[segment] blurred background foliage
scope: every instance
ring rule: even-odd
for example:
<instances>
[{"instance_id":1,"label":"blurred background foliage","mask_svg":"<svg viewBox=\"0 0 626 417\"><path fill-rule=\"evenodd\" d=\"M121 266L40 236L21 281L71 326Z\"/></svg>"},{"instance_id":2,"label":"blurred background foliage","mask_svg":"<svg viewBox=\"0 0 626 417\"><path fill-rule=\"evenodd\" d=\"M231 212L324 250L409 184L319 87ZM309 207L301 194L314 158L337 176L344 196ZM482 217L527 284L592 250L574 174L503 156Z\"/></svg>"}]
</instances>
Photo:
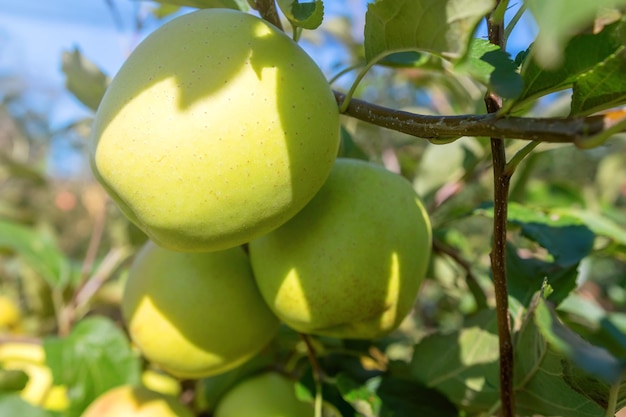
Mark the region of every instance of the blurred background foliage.
<instances>
[{"instance_id":1,"label":"blurred background foliage","mask_svg":"<svg viewBox=\"0 0 626 417\"><path fill-rule=\"evenodd\" d=\"M77 321L91 315L105 315L120 323L118 305L125 273L134 252L146 239L139 230L129 223L95 182L88 167L88 145L90 118L79 118L61 129L51 127L48 114L25 97L28 87L15 73L0 76L0 340L36 340L49 335L67 335ZM431 215L435 232L435 251L415 309L397 334L379 344L380 353L370 351L371 368L375 369L382 351L392 360L410 360L413 344L436 331L445 333L460 329L477 311L494 305L490 276L491 222L488 209L493 197L490 148L488 138L463 138L451 143L440 145L344 117L341 156L372 160L412 181ZM574 303L584 299L582 311L565 304L560 314L571 326L581 330L590 327L579 321L585 307L595 306L618 317L617 322L626 323L626 135L617 135L601 147L583 151L570 145L540 144L520 165L512 180L510 201L555 219L560 215L576 217L595 232L590 253L584 257L577 271ZM433 57L422 57L417 65L399 67L392 62L374 67L358 86L355 96L384 106L428 115L484 114L484 86ZM363 54L362 37L353 29L362 24L362 10L347 8L354 13L328 17L319 30L303 33L303 43L312 54L325 51L320 60L335 89L347 90L357 73L343 70L360 64ZM101 74L77 49L59 57L70 88L82 103L94 110L94 99L112 74ZM509 240L513 249L511 260L520 262L519 279L512 270L514 284L528 277L529 261L553 262L555 254L529 237L522 218L529 213L513 207ZM557 116L568 114L568 91L546 96L527 108L526 115ZM82 156L83 163L72 176L59 175L59 164L69 163L58 152L58 144ZM153 6L149 19L166 19L178 11L176 6ZM338 365L330 355L324 365L344 370L352 365L344 359ZM525 144L508 139L506 152L511 156ZM540 290L543 277L535 277L531 287ZM293 347L298 344L288 337L281 342Z\"/></svg>"}]
</instances>

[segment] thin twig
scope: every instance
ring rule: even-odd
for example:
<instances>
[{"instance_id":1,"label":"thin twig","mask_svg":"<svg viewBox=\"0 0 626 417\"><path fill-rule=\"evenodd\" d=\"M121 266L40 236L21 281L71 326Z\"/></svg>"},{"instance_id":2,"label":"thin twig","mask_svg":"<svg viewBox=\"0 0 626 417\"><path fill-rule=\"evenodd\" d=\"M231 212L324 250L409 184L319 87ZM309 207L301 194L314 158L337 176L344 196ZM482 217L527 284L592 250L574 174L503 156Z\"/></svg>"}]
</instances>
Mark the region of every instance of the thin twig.
<instances>
[{"instance_id":1,"label":"thin twig","mask_svg":"<svg viewBox=\"0 0 626 417\"><path fill-rule=\"evenodd\" d=\"M316 392L314 406L315 410L314 417L322 417L322 412L323 399L322 396L322 384L324 375L317 359L315 349L311 342L309 334L298 333L303 341L304 341L306 348L308 358L312 368Z\"/></svg>"},{"instance_id":2,"label":"thin twig","mask_svg":"<svg viewBox=\"0 0 626 417\"><path fill-rule=\"evenodd\" d=\"M555 143L571 143L583 146L586 140L614 126L626 119L626 109L618 109L604 114L584 117L560 118L545 118L501 116L497 114L475 115L454 115L442 116L424 115L389 108L353 98L346 107L343 114L372 124L424 139L455 138L464 136L477 137L493 137ZM334 92L336 100L340 108L345 101L346 95L339 92Z\"/></svg>"},{"instance_id":3,"label":"thin twig","mask_svg":"<svg viewBox=\"0 0 626 417\"><path fill-rule=\"evenodd\" d=\"M507 216L508 206L508 196L510 181L510 176L506 171L506 157L504 141L499 137L491 135L491 142L494 182L494 203L493 244L491 254L492 273L493 277L499 342L499 372L501 411L502 417L515 417L515 406L513 382L514 358L509 315L506 264ZM503 22L494 23L488 16L487 21L488 37L490 42L505 50L504 26ZM488 113L495 114L502 108L502 99L494 94L488 92L485 97L485 102Z\"/></svg>"},{"instance_id":4,"label":"thin twig","mask_svg":"<svg viewBox=\"0 0 626 417\"><path fill-rule=\"evenodd\" d=\"M459 265L465 272L467 285L475 300L478 311L487 307L487 300L484 292L472 270L471 264L459 254L457 250L436 239L433 239L433 250L446 255Z\"/></svg>"}]
</instances>

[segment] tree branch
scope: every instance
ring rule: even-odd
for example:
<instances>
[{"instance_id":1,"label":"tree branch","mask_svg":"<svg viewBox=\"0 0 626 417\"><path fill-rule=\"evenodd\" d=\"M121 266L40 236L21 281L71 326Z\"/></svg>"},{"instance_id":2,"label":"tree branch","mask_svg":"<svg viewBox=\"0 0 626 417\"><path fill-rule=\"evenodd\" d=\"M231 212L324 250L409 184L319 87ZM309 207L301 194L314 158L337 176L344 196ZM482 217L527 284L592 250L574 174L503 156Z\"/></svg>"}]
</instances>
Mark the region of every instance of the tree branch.
<instances>
[{"instance_id":1,"label":"tree branch","mask_svg":"<svg viewBox=\"0 0 626 417\"><path fill-rule=\"evenodd\" d=\"M493 137L555 143L573 143L580 146L586 140L608 129L626 119L626 109L619 109L605 114L585 117L561 118L540 118L499 116L495 113L483 115L434 116L417 114L376 105L362 100L352 99L343 114L369 123L417 137L427 139L455 138L463 136L482 137ZM345 98L345 93L335 92L336 101L341 105Z\"/></svg>"},{"instance_id":2,"label":"tree branch","mask_svg":"<svg viewBox=\"0 0 626 417\"><path fill-rule=\"evenodd\" d=\"M507 165L505 147L502 137L492 134L490 139L492 154L494 182L494 209L492 250L490 254L494 287L499 344L499 376L501 411L501 417L515 417L515 404L513 384L514 370L514 356L511 333L508 299L506 260L508 201L511 174L506 169ZM498 45L504 52L506 46L505 33L503 21L495 22L488 15L487 20L488 38L491 44ZM488 114L497 114L502 107L502 99L489 91L484 99ZM498 0L496 7L501 4Z\"/></svg>"}]
</instances>

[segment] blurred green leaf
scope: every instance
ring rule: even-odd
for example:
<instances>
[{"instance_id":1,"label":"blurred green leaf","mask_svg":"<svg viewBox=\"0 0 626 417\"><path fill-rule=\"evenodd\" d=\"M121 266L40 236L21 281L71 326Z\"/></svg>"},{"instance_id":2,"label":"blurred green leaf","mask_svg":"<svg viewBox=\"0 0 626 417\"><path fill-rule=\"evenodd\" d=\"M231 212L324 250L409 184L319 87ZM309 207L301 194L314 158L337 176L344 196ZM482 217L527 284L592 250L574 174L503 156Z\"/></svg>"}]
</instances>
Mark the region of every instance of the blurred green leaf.
<instances>
[{"instance_id":1,"label":"blurred green leaf","mask_svg":"<svg viewBox=\"0 0 626 417\"><path fill-rule=\"evenodd\" d=\"M338 157L347 158L359 159L364 160L369 160L368 156L365 153L353 139L352 135L348 131L342 124L341 129L340 144L338 153Z\"/></svg>"},{"instance_id":2,"label":"blurred green leaf","mask_svg":"<svg viewBox=\"0 0 626 417\"><path fill-rule=\"evenodd\" d=\"M113 387L126 384L138 384L140 380L140 360L132 350L128 340L125 335L110 319L99 316L93 316L80 321L66 338L47 337L44 341L44 347L46 354L46 361L52 372L54 383L67 386L70 405L66 417L78 417L89 404L98 396Z\"/></svg>"},{"instance_id":3,"label":"blurred green leaf","mask_svg":"<svg viewBox=\"0 0 626 417\"><path fill-rule=\"evenodd\" d=\"M74 273L72 265L49 235L44 233L38 232L28 227L12 222L0 220L0 249L8 250L18 255L23 261L46 281L51 286L57 288L62 288L68 285L72 280Z\"/></svg>"},{"instance_id":4,"label":"blurred green leaf","mask_svg":"<svg viewBox=\"0 0 626 417\"><path fill-rule=\"evenodd\" d=\"M594 234L608 238L617 243L622 245L626 245L626 229L607 217L597 213L587 210L575 208L566 208L555 209L556 213L561 213L564 215L574 217L578 219L590 229Z\"/></svg>"},{"instance_id":5,"label":"blurred green leaf","mask_svg":"<svg viewBox=\"0 0 626 417\"><path fill-rule=\"evenodd\" d=\"M591 343L606 349L619 359L626 359L626 328L623 328L622 322L626 319L626 314L614 312L609 313L597 304L589 299L583 297L576 293L572 293L558 306L557 311L567 325Z\"/></svg>"},{"instance_id":6,"label":"blurred green leaf","mask_svg":"<svg viewBox=\"0 0 626 417\"><path fill-rule=\"evenodd\" d=\"M473 39L471 43L467 55L454 67L458 71L468 73L476 80L487 86L497 94L504 98L510 99L518 97L521 93L523 88L523 83L520 75L517 71L517 66L511 58L509 54L503 51L497 46L484 39Z\"/></svg>"},{"instance_id":7,"label":"blurred green leaf","mask_svg":"<svg viewBox=\"0 0 626 417\"><path fill-rule=\"evenodd\" d=\"M432 53L436 55L458 58L465 54L477 24L495 7L495 1L491 0L380 0L374 3L370 3L367 10L364 36L365 58L369 62L381 54L386 53L410 50L417 50Z\"/></svg>"},{"instance_id":8,"label":"blurred green leaf","mask_svg":"<svg viewBox=\"0 0 626 417\"><path fill-rule=\"evenodd\" d=\"M167 4L171 4L181 6L197 8L226 8L245 11L248 10L247 0L153 0L157 3Z\"/></svg>"},{"instance_id":9,"label":"blurred green leaf","mask_svg":"<svg viewBox=\"0 0 626 417\"><path fill-rule=\"evenodd\" d=\"M390 54L376 64L381 65L392 67L407 68L418 67L425 63L429 61L429 56L426 54L422 54L416 51L404 51Z\"/></svg>"},{"instance_id":10,"label":"blurred green leaf","mask_svg":"<svg viewBox=\"0 0 626 417\"><path fill-rule=\"evenodd\" d=\"M626 5L626 0L597 0L593 1L585 0L526 0L525 3L532 14L538 26L538 36L533 46L535 58L543 68L557 68L563 61L563 51L569 39L586 28L591 26L601 10L612 7L621 7Z\"/></svg>"},{"instance_id":11,"label":"blurred green leaf","mask_svg":"<svg viewBox=\"0 0 626 417\"><path fill-rule=\"evenodd\" d=\"M54 413L32 405L26 402L17 394L10 394L12 395L0 396L0 416L7 417L54 417Z\"/></svg>"},{"instance_id":12,"label":"blurred green leaf","mask_svg":"<svg viewBox=\"0 0 626 417\"><path fill-rule=\"evenodd\" d=\"M622 105L626 103L626 80L624 76L626 72L626 46L622 46L617 52L606 59L599 65L587 72L576 81L573 87L571 110L570 116L586 115Z\"/></svg>"},{"instance_id":13,"label":"blurred green leaf","mask_svg":"<svg viewBox=\"0 0 626 417\"><path fill-rule=\"evenodd\" d=\"M518 300L523 306L527 306L530 302L534 294L541 285L545 279L554 290L548 298L557 304L567 297L570 292L576 287L576 279L578 275L578 263L563 265L556 263L548 262L533 258L523 258L518 255L517 248L511 243L508 242L506 252L507 284L510 296Z\"/></svg>"},{"instance_id":14,"label":"blurred green leaf","mask_svg":"<svg viewBox=\"0 0 626 417\"><path fill-rule=\"evenodd\" d=\"M369 379L362 384L355 380L345 373L339 373L336 377L336 384L342 396L348 403L352 404L355 409L366 415L378 415L380 411L382 402L376 392L381 381L380 376Z\"/></svg>"},{"instance_id":15,"label":"blurred green leaf","mask_svg":"<svg viewBox=\"0 0 626 417\"><path fill-rule=\"evenodd\" d=\"M562 361L563 367L563 377L566 383L575 391L581 395L591 400L604 409L608 408L608 400L611 387L607 384L573 366L568 361ZM619 410L626 405L626 383L622 383L619 387L616 404L616 410Z\"/></svg>"},{"instance_id":16,"label":"blurred green leaf","mask_svg":"<svg viewBox=\"0 0 626 417\"><path fill-rule=\"evenodd\" d=\"M458 416L459 412L449 400L438 392L414 381L399 378L389 377L383 377L376 392L382 403L380 416L423 416L454 417Z\"/></svg>"},{"instance_id":17,"label":"blurred green leaf","mask_svg":"<svg viewBox=\"0 0 626 417\"><path fill-rule=\"evenodd\" d=\"M24 179L29 181L36 186L48 185L48 181L39 168L33 167L32 163L22 162L14 159L4 154L0 154L0 164L4 165L8 170L11 177Z\"/></svg>"},{"instance_id":18,"label":"blurred green leaf","mask_svg":"<svg viewBox=\"0 0 626 417\"><path fill-rule=\"evenodd\" d=\"M66 77L66 87L79 101L92 110L96 111L110 81L109 77L100 70L96 64L85 58L77 48L72 51L64 51L62 55L62 69Z\"/></svg>"},{"instance_id":19,"label":"blurred green leaf","mask_svg":"<svg viewBox=\"0 0 626 417\"><path fill-rule=\"evenodd\" d=\"M543 298L539 298L533 314L537 328L543 337L552 348L569 359L575 365L588 374L601 379L608 384L619 383L626 368L626 362L621 363L605 349L592 345L570 329L563 325L557 317L554 311Z\"/></svg>"},{"instance_id":20,"label":"blurred green leaf","mask_svg":"<svg viewBox=\"0 0 626 417\"><path fill-rule=\"evenodd\" d=\"M538 329L535 318L533 305L528 311L526 319L521 328L514 336L515 352L515 380L516 414L521 417L541 415L546 416L591 417L605 417L604 409L588 397L577 392L566 382L564 375L564 367L568 367L566 358L549 346L548 342Z\"/></svg>"},{"instance_id":21,"label":"blurred green leaf","mask_svg":"<svg viewBox=\"0 0 626 417\"><path fill-rule=\"evenodd\" d=\"M495 311L491 310L483 310L473 317L458 331L448 334L434 334L425 338L416 345L411 363L411 375L416 381L442 393L457 406L469 413L479 413L490 409L499 400L498 367L498 341Z\"/></svg>"},{"instance_id":22,"label":"blurred green leaf","mask_svg":"<svg viewBox=\"0 0 626 417\"><path fill-rule=\"evenodd\" d=\"M577 217L557 212L546 211L530 208L511 201L508 212L508 223L520 226L522 235L544 247L554 258L554 262L561 266L572 266L589 254L593 247L594 233ZM493 205L489 204L477 210L476 213L493 218Z\"/></svg>"},{"instance_id":23,"label":"blurred green leaf","mask_svg":"<svg viewBox=\"0 0 626 417\"><path fill-rule=\"evenodd\" d=\"M578 78L597 66L601 66L603 62L623 47L624 41L624 30L625 26L623 22L617 22L606 27L600 32L596 34L584 34L578 35L571 39L564 50L562 63L558 67L547 69L542 66L533 58L526 59L522 66L522 75L524 83L524 90L518 100L521 103L527 100L531 100L549 93L572 87Z\"/></svg>"},{"instance_id":24,"label":"blurred green leaf","mask_svg":"<svg viewBox=\"0 0 626 417\"><path fill-rule=\"evenodd\" d=\"M277 2L281 10L293 26L312 30L320 26L323 20L324 12L324 5L322 0L314 0L302 2L298 0L278 0Z\"/></svg>"}]
</instances>

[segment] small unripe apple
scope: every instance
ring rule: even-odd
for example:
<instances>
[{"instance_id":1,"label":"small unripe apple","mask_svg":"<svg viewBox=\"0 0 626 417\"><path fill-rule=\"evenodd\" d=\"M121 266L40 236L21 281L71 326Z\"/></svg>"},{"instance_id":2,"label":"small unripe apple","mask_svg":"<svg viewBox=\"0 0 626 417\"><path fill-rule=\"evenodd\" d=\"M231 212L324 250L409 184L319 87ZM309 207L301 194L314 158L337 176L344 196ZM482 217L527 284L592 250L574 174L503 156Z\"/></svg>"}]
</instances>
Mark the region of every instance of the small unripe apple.
<instances>
[{"instance_id":1,"label":"small unripe apple","mask_svg":"<svg viewBox=\"0 0 626 417\"><path fill-rule=\"evenodd\" d=\"M374 164L356 160L338 159L326 183L310 203L292 219L276 230L249 243L250 255L257 284L265 300L277 316L292 328L300 332L340 338L371 339L381 337L396 329L413 307L420 284L425 275L431 251L431 230L429 218L419 198L407 180Z\"/></svg>"},{"instance_id":2,"label":"small unripe apple","mask_svg":"<svg viewBox=\"0 0 626 417\"><path fill-rule=\"evenodd\" d=\"M272 25L250 14L226 9L205 9L177 17L152 33L134 50L112 81L98 109L92 131L91 164L96 177L127 216L155 242L167 248L182 251L206 251L223 249L242 244L275 228L297 213L316 193L328 176L339 147L339 112L330 86L316 63L290 38Z\"/></svg>"},{"instance_id":3,"label":"small unripe apple","mask_svg":"<svg viewBox=\"0 0 626 417\"><path fill-rule=\"evenodd\" d=\"M240 365L264 348L278 331L279 321L264 302L256 286L247 256L241 247L206 253L188 253L171 251L148 242L137 255L130 269L122 299L122 313L132 340L147 359L173 375L182 378L199 378L221 373Z\"/></svg>"},{"instance_id":4,"label":"small unripe apple","mask_svg":"<svg viewBox=\"0 0 626 417\"><path fill-rule=\"evenodd\" d=\"M293 382L285 377L276 373L264 373L242 381L224 395L218 404L214 414L215 417L313 417L314 411L312 405L298 400L295 394L295 386Z\"/></svg>"},{"instance_id":5,"label":"small unripe apple","mask_svg":"<svg viewBox=\"0 0 626 417\"><path fill-rule=\"evenodd\" d=\"M181 404L173 397L157 393L140 386L136 387L125 385L111 389L95 399L83 413L80 417L193 417L193 414Z\"/></svg>"}]
</instances>

